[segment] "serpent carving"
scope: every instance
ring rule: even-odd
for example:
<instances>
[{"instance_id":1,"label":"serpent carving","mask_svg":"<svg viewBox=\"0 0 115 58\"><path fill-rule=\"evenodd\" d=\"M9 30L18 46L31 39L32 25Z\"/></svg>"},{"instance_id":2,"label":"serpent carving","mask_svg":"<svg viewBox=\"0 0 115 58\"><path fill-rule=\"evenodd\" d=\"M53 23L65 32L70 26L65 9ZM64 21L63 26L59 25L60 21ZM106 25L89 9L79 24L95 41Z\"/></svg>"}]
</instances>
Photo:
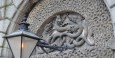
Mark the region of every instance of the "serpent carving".
<instances>
[{"instance_id":1,"label":"serpent carving","mask_svg":"<svg viewBox=\"0 0 115 58\"><path fill-rule=\"evenodd\" d=\"M91 35L92 34L88 32L88 27L84 19L81 15L77 14L71 14L67 13L62 16L60 15L56 15L55 20L52 24L52 28L51 27L50 23L49 25L49 29L50 27L53 31L49 33L51 34L47 37L50 37L48 39L48 43L52 44L50 45L64 46L71 49L77 47L78 47L84 44L85 42L90 45L94 45L94 41L93 43L89 41L91 40L89 38L91 37L87 37ZM50 52L54 50L48 49L44 49L48 52ZM48 28L45 29L48 31Z\"/></svg>"}]
</instances>

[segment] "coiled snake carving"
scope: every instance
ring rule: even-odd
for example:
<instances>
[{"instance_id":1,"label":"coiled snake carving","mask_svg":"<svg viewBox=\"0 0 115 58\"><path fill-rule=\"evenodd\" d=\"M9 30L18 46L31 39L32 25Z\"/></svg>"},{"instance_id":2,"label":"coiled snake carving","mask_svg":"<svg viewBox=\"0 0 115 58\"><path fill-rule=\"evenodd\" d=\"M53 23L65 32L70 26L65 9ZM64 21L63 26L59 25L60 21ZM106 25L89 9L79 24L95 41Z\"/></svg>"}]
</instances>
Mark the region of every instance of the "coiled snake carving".
<instances>
[{"instance_id":1,"label":"coiled snake carving","mask_svg":"<svg viewBox=\"0 0 115 58\"><path fill-rule=\"evenodd\" d=\"M54 29L54 30L50 38L49 39L49 43L57 45L56 44L58 43L59 45L65 45L64 44L68 47L71 48L78 46L80 46L85 42L90 45L94 45L94 43L90 43L87 39L88 33L88 28L85 23L85 20L81 20L83 19L80 17L78 17L79 21L74 23L75 22L72 23L68 21L73 21L69 19L73 19L74 18L70 18L68 14L65 19L68 20L62 25L66 25L67 26L63 27L58 26L58 23L57 22L61 19L59 15L57 16L56 17L56 21L55 21L53 29ZM62 42L59 44L59 43L60 42L56 42L56 40L60 40ZM65 39L61 39L65 37L66 37ZM71 17L75 17L77 16L73 16ZM63 42L67 41L66 42L66 43ZM69 37L68 39L66 38ZM71 39L73 40L70 40Z\"/></svg>"},{"instance_id":2,"label":"coiled snake carving","mask_svg":"<svg viewBox=\"0 0 115 58\"><path fill-rule=\"evenodd\" d=\"M87 24L86 24L84 19L81 15L77 14L76 15L74 14L70 14L70 16L67 12L67 14L62 15L64 16L56 15L55 21L53 23L53 29L52 27L53 30L51 34L48 39L48 43L50 43L52 45L63 46L67 46L65 47L72 49L70 48L78 47L84 44L85 42L90 45L94 45L94 41L92 42L89 40L91 35L91 33L89 32Z\"/></svg>"}]
</instances>

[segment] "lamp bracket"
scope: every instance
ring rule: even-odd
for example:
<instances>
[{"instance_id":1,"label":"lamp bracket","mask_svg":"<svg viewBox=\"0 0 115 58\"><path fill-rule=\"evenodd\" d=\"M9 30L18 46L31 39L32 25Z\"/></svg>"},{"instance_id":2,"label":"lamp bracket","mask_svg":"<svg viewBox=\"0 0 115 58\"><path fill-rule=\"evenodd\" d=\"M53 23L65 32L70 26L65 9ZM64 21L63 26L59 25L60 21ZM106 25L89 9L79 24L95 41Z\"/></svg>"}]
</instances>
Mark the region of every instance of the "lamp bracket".
<instances>
[{"instance_id":1,"label":"lamp bracket","mask_svg":"<svg viewBox=\"0 0 115 58\"><path fill-rule=\"evenodd\" d=\"M65 46L61 46L51 45L46 42L44 41L46 40L40 40L37 45L38 46L42 47L43 49L43 47L52 49L60 51L65 51L63 50L71 49Z\"/></svg>"}]
</instances>

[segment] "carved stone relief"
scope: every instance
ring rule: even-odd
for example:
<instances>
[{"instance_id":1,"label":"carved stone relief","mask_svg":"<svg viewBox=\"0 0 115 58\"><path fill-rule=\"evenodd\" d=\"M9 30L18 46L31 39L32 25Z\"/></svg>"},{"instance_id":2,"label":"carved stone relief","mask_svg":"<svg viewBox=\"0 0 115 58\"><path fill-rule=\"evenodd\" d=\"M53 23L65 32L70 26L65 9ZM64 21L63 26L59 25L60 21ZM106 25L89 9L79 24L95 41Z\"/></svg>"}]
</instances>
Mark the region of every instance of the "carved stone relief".
<instances>
[{"instance_id":1,"label":"carved stone relief","mask_svg":"<svg viewBox=\"0 0 115 58\"><path fill-rule=\"evenodd\" d=\"M54 45L58 45L57 44L60 46L64 46L62 45L69 47L69 48L73 48L77 46L81 46L84 42L88 43L89 45L93 45L93 43L89 43L91 42L87 40L88 32L88 26L86 26L84 18L81 18L83 17L77 14L76 15L67 13L66 14L62 15L64 16L56 15L55 22L53 22L52 30L54 31L50 32L48 32L53 34L49 35L50 37L48 40L48 42ZM49 31L51 30L51 28L47 28L47 27L44 29L50 29ZM48 33L47 30L46 32L45 30L45 34ZM44 36L43 37L44 39ZM46 36L45 37L46 39Z\"/></svg>"},{"instance_id":2,"label":"carved stone relief","mask_svg":"<svg viewBox=\"0 0 115 58\"><path fill-rule=\"evenodd\" d=\"M54 17L53 20L53 21L46 25L42 34L42 38L45 38L50 45L62 46L67 48L68 49L74 49L75 47L79 47L83 45L85 42L90 45L94 45L93 35L88 29L88 27L84 19L84 17L79 14L66 12L66 13L59 15L55 15L55 17L53 16ZM48 52L48 50L45 51Z\"/></svg>"},{"instance_id":3,"label":"carved stone relief","mask_svg":"<svg viewBox=\"0 0 115 58\"><path fill-rule=\"evenodd\" d=\"M66 49L63 51L58 51L50 49L44 48L44 51L41 48L37 47L34 55L32 55L32 58L113 58L113 52L109 46L108 47L108 43L112 38L113 40L113 36L112 32L113 32L112 28L112 24L108 10L105 5L103 1L104 0L44 0L40 2L39 2L31 12L29 16L28 21L31 24L30 29L30 30L34 32L40 36L42 38L52 45L63 46L68 48L70 49ZM72 13L68 11L73 11ZM47 52L49 53L47 55L46 51ZM59 13L60 11L60 15ZM45 50L46 52L44 52Z\"/></svg>"}]
</instances>

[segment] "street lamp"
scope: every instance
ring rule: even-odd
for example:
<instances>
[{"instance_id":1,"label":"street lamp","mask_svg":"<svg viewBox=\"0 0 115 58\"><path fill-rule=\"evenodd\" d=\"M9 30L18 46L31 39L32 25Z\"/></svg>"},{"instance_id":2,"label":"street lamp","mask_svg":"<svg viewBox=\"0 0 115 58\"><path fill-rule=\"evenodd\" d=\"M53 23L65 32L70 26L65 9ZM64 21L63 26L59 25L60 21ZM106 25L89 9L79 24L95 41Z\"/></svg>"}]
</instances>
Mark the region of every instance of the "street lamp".
<instances>
[{"instance_id":1,"label":"street lamp","mask_svg":"<svg viewBox=\"0 0 115 58\"><path fill-rule=\"evenodd\" d=\"M47 48L54 49L55 50L62 51L66 49L67 49L67 47L57 46L51 45L46 42L44 42L46 41L40 38L39 37L28 30L29 23L26 22L27 18L26 16L25 16L19 25L20 25L19 31L18 29L17 31L3 37L4 38L6 39L11 50L14 57L15 58L30 58L31 55L36 46L38 46L44 48L44 47Z\"/></svg>"},{"instance_id":2,"label":"street lamp","mask_svg":"<svg viewBox=\"0 0 115 58\"><path fill-rule=\"evenodd\" d=\"M40 38L34 34L28 31L28 26L30 25L26 22L27 18L25 16L19 25L20 25L19 31L18 29L17 31L3 37L4 38L7 40L8 44L11 49L12 52L14 56L14 58L29 58L30 56L37 44L38 40L40 40Z\"/></svg>"}]
</instances>

